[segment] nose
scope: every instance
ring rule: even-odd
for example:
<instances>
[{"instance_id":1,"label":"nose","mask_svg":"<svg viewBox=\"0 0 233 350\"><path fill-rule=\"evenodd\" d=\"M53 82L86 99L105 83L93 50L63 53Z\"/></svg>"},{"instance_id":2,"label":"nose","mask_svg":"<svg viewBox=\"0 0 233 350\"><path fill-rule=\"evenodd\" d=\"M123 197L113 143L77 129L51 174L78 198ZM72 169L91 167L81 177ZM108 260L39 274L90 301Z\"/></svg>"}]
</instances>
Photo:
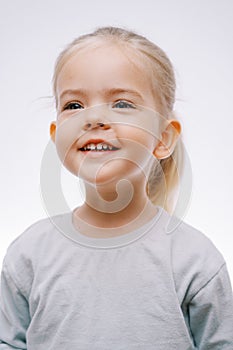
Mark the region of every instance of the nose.
<instances>
[{"instance_id":1,"label":"nose","mask_svg":"<svg viewBox=\"0 0 233 350\"><path fill-rule=\"evenodd\" d=\"M95 108L92 110L90 110L86 111L85 119L84 121L83 130L88 130L96 128L100 128L104 130L108 129L110 128L110 124L106 117L106 111L103 111L102 107L101 110L95 110Z\"/></svg>"},{"instance_id":2,"label":"nose","mask_svg":"<svg viewBox=\"0 0 233 350\"><path fill-rule=\"evenodd\" d=\"M91 123L92 122L87 122L84 126L83 128L85 131L88 130L95 128L100 128L104 130L106 130L110 128L110 125L106 123L101 122L97 122Z\"/></svg>"}]
</instances>

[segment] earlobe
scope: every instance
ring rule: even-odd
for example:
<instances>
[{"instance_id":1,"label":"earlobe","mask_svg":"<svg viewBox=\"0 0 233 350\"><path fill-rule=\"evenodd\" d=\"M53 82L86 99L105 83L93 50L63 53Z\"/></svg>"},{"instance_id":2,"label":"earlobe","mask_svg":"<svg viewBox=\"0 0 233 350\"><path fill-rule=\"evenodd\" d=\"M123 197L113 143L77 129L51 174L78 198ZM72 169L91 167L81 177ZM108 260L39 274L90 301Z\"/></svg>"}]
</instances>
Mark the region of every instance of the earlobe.
<instances>
[{"instance_id":1,"label":"earlobe","mask_svg":"<svg viewBox=\"0 0 233 350\"><path fill-rule=\"evenodd\" d=\"M166 128L163 132L161 138L153 152L154 156L158 159L164 159L169 157L173 152L181 132L181 124L176 120L170 120Z\"/></svg>"},{"instance_id":2,"label":"earlobe","mask_svg":"<svg viewBox=\"0 0 233 350\"><path fill-rule=\"evenodd\" d=\"M50 136L53 142L55 143L56 128L56 122L51 122L50 127Z\"/></svg>"}]
</instances>

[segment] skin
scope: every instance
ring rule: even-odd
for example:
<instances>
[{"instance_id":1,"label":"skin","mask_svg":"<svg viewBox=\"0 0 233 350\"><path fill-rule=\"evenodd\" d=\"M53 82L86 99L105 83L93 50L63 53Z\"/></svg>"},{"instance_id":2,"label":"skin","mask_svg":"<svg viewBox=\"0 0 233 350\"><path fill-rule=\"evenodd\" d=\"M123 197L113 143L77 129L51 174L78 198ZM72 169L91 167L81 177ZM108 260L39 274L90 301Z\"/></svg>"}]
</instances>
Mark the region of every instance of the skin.
<instances>
[{"instance_id":1,"label":"skin","mask_svg":"<svg viewBox=\"0 0 233 350\"><path fill-rule=\"evenodd\" d=\"M157 110L156 99L152 94L151 84L142 70L125 56L116 45L103 45L97 48L90 48L74 54L65 64L59 74L56 87L57 111L57 120L52 122L50 126L50 135L56 145L59 156L67 169L84 180L86 192L86 199L84 204L73 211L73 222L75 226L81 233L95 237L103 237L114 236L128 232L139 227L144 224L156 214L157 210L147 197L146 190L146 184L151 165L155 158L160 159L168 157L173 151L181 129L179 122L171 119L166 125L166 129L160 130L156 118L136 116L135 123L126 124L124 120L128 120L127 114L136 111L130 107L126 109L127 104L119 105L119 101L136 105L144 106L146 110ZM106 152L83 152L78 149L90 139L99 139L108 140L118 147L118 151ZM106 112L104 108L107 104L111 105L111 110L124 113L120 123L114 123L110 112ZM145 115L156 115L152 112ZM98 236L95 230L98 226Z\"/></svg>"}]
</instances>

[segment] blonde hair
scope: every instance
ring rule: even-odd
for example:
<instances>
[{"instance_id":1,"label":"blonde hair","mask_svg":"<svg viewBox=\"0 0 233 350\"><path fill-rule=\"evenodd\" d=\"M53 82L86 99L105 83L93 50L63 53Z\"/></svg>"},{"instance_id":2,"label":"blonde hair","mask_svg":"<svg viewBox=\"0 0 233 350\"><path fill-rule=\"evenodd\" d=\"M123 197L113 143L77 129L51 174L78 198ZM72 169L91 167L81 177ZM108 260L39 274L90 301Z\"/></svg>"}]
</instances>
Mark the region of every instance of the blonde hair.
<instances>
[{"instance_id":1,"label":"blonde hair","mask_svg":"<svg viewBox=\"0 0 233 350\"><path fill-rule=\"evenodd\" d=\"M53 79L53 91L56 100L56 91L57 81L60 71L71 56L79 50L87 48L90 45L94 46L104 42L116 44L124 48L124 53L132 49L135 55L140 58L139 62L143 62L144 68L149 67L152 89L157 99L159 96L159 103L163 116L167 119L174 119L173 110L175 99L176 84L174 70L171 62L163 50L146 38L134 32L122 28L112 27L101 27L92 33L83 35L71 42L61 53L58 57L56 62ZM146 188L149 198L155 205L159 205L169 212L173 210L175 194L183 168L183 146L180 137L173 152L168 158L160 160L160 164L156 164L151 171Z\"/></svg>"}]
</instances>

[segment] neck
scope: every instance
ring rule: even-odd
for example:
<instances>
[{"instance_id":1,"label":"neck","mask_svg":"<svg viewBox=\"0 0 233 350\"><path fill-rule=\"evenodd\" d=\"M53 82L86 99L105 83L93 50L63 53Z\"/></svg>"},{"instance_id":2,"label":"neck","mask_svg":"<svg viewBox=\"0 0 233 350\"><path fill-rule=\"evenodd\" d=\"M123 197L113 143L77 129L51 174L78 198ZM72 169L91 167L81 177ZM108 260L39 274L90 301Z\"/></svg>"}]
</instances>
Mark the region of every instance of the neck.
<instances>
[{"instance_id":1,"label":"neck","mask_svg":"<svg viewBox=\"0 0 233 350\"><path fill-rule=\"evenodd\" d=\"M100 228L119 228L130 224L130 227L137 227L146 222L156 214L156 207L151 203L147 196L145 188L145 183L131 183L125 180L121 180L116 186L101 186L95 187L85 183L86 195L86 199L85 203L74 211L77 220L81 220L87 224Z\"/></svg>"}]
</instances>

